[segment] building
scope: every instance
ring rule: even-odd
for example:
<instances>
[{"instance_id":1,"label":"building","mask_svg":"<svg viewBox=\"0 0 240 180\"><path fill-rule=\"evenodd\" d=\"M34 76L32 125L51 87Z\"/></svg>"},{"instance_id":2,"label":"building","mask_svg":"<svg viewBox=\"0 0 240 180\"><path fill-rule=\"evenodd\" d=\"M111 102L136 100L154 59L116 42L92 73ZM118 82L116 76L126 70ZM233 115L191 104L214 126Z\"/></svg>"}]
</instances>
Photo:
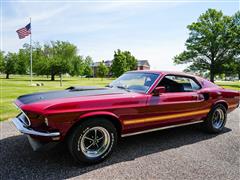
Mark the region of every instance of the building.
<instances>
[{"instance_id":1,"label":"building","mask_svg":"<svg viewBox=\"0 0 240 180\"><path fill-rule=\"evenodd\" d=\"M150 70L150 65L148 61L149 60L138 60L137 70Z\"/></svg>"},{"instance_id":2,"label":"building","mask_svg":"<svg viewBox=\"0 0 240 180\"><path fill-rule=\"evenodd\" d=\"M92 65L93 72L93 76L96 77L97 75L97 69L100 64L100 62L94 62ZM109 69L111 67L112 63L112 61L110 60L106 60L108 61L103 61L106 67L107 66ZM109 74L110 76L112 75L110 74Z\"/></svg>"},{"instance_id":3,"label":"building","mask_svg":"<svg viewBox=\"0 0 240 180\"><path fill-rule=\"evenodd\" d=\"M150 70L150 65L148 61L149 60L137 60L137 66L136 70ZM92 65L93 72L93 76L96 77L97 73L97 69L100 63L101 62L94 62ZM107 61L103 61L108 68L110 68L112 64L112 60L105 60ZM109 75L110 77L111 75L111 71Z\"/></svg>"}]
</instances>

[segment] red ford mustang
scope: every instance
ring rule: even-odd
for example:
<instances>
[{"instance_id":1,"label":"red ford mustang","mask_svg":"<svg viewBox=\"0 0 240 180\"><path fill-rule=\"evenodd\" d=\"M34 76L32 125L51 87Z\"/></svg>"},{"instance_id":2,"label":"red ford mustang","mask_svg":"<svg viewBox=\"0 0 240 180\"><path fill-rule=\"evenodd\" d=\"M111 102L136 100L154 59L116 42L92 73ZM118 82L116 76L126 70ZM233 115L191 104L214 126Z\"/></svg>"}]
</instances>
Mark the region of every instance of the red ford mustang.
<instances>
[{"instance_id":1,"label":"red ford mustang","mask_svg":"<svg viewBox=\"0 0 240 180\"><path fill-rule=\"evenodd\" d=\"M239 92L222 88L202 78L182 73L155 71L133 71L124 74L106 87L102 88L94 87L71 87L65 90L30 94L18 97L15 103L21 112L13 121L18 130L23 133L28 135L29 141L34 150L44 147L49 147L58 142L66 141L70 152L77 162L96 163L101 161L111 154L116 144L119 137L139 134L157 130L198 123L202 123L208 132L218 133L222 131L226 122L227 114L239 106Z\"/></svg>"}]
</instances>

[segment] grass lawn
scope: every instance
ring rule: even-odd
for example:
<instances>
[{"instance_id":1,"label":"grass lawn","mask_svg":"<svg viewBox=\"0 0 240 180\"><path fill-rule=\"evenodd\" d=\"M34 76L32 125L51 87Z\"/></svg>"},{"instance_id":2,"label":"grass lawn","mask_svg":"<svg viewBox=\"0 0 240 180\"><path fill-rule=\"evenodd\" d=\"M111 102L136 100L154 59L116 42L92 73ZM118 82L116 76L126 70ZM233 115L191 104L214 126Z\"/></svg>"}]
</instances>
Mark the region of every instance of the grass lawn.
<instances>
[{"instance_id":1,"label":"grass lawn","mask_svg":"<svg viewBox=\"0 0 240 180\"><path fill-rule=\"evenodd\" d=\"M33 83L44 83L44 86L30 86L29 76L19 76L15 75L10 76L10 79L5 79L5 76L0 76L0 120L5 120L16 116L18 112L16 108L12 103L18 96L25 94L44 91L66 89L67 87L74 86L104 86L108 84L113 80L111 79L107 79L93 78L87 79L89 78L68 77L64 77L63 80L63 85L61 88L60 85L58 77L55 81L51 81L44 76L34 77L33 79Z\"/></svg>"},{"instance_id":2,"label":"grass lawn","mask_svg":"<svg viewBox=\"0 0 240 180\"><path fill-rule=\"evenodd\" d=\"M59 79L54 80L56 81L51 81L44 76L40 76L36 77L33 78L33 83L44 83L44 86L30 86L29 77L30 76L21 76L13 75L15 76L10 76L10 79L5 79L5 76L1 75L0 76L0 120L5 120L16 116L18 112L15 107L12 103L18 96L25 94L36 92L46 91L53 90L57 90L64 89L71 86L104 86L110 83L113 79L107 79L93 78L87 79L89 78L68 77L64 77L63 80L63 85L64 86L60 87ZM220 81L222 82L217 82L217 84L226 88L238 90L240 90L240 83L239 81L235 82L230 82Z\"/></svg>"},{"instance_id":3,"label":"grass lawn","mask_svg":"<svg viewBox=\"0 0 240 180\"><path fill-rule=\"evenodd\" d=\"M222 87L229 89L237 90L240 91L240 81L233 81L235 82L231 81L218 81L215 83Z\"/></svg>"}]
</instances>

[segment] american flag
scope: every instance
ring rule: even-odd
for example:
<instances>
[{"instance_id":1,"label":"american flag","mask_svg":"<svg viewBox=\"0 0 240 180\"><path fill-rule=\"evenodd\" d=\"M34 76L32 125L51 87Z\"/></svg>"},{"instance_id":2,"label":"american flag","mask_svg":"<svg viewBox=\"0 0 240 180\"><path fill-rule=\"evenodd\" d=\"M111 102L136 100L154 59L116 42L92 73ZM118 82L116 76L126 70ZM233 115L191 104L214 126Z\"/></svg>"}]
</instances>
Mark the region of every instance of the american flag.
<instances>
[{"instance_id":1,"label":"american flag","mask_svg":"<svg viewBox=\"0 0 240 180\"><path fill-rule=\"evenodd\" d=\"M19 39L22 39L31 34L31 23L30 23L24 27L19 29L16 31L18 34Z\"/></svg>"}]
</instances>

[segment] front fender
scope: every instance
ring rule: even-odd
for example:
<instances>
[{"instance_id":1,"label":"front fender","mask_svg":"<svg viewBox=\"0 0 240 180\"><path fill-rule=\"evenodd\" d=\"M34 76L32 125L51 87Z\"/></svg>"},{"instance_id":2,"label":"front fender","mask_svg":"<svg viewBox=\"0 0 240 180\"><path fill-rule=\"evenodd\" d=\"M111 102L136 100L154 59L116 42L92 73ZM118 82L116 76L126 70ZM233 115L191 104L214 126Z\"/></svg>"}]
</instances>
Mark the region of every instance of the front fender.
<instances>
[{"instance_id":1,"label":"front fender","mask_svg":"<svg viewBox=\"0 0 240 180\"><path fill-rule=\"evenodd\" d=\"M91 112L84 114L80 116L78 121L82 121L80 120L83 119L94 117L101 116L109 117L115 121L120 124L122 130L123 129L124 129L123 123L122 122L119 117L120 116L118 116L115 114L110 112L104 111L94 111L96 112Z\"/></svg>"},{"instance_id":2,"label":"front fender","mask_svg":"<svg viewBox=\"0 0 240 180\"><path fill-rule=\"evenodd\" d=\"M119 119L119 117L113 113L104 111L95 111L97 112L92 112L84 114L79 117L80 119L96 116L101 116L99 115L103 116L106 115L107 116L111 116L117 119Z\"/></svg>"}]
</instances>

